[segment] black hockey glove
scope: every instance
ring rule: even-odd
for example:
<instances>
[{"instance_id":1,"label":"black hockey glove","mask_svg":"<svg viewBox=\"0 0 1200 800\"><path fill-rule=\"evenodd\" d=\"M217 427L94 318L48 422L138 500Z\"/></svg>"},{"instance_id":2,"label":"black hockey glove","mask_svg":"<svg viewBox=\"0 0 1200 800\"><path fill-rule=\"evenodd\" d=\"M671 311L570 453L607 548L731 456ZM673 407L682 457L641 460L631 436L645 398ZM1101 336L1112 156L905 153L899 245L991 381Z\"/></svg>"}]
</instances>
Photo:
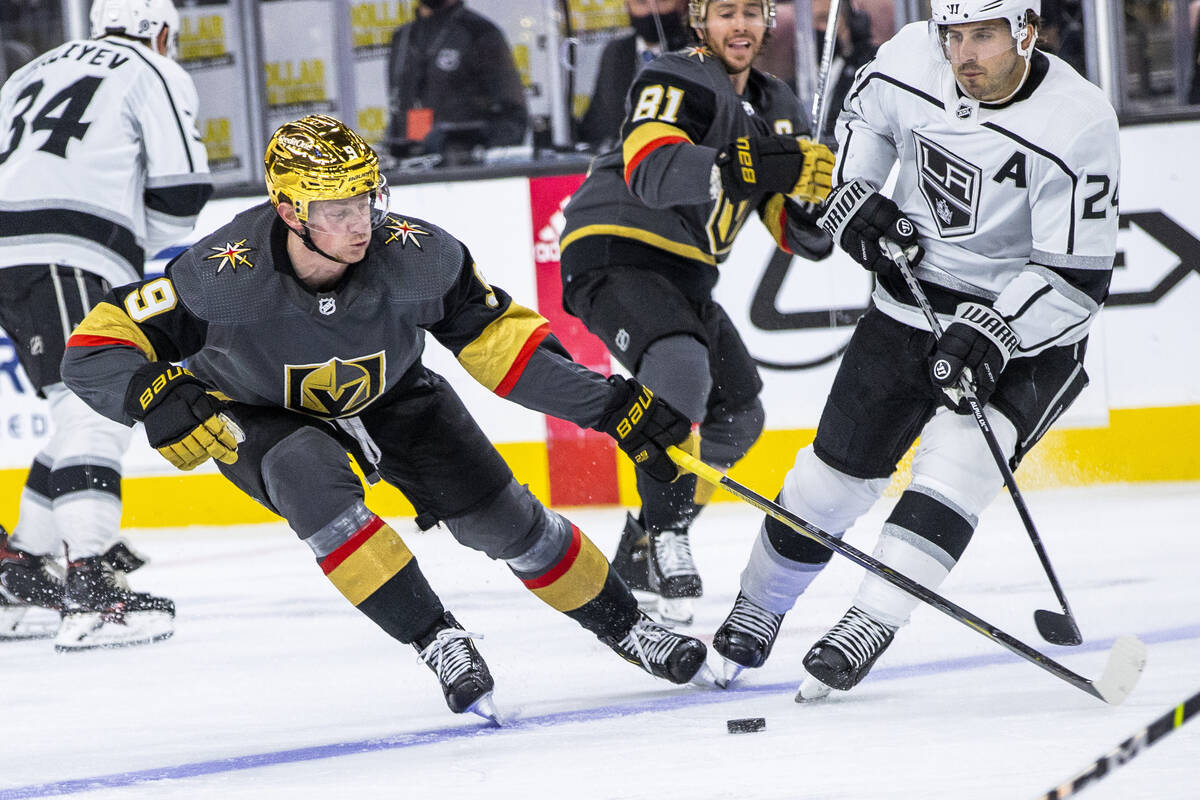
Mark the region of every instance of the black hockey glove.
<instances>
[{"instance_id":1,"label":"black hockey glove","mask_svg":"<svg viewBox=\"0 0 1200 800\"><path fill-rule=\"evenodd\" d=\"M770 136L740 137L719 151L715 161L726 196L735 204L757 193L779 193L791 196L799 201L820 202L829 193L834 157L824 145L792 136L776 135Z\"/></svg>"},{"instance_id":2,"label":"black hockey glove","mask_svg":"<svg viewBox=\"0 0 1200 800\"><path fill-rule=\"evenodd\" d=\"M1001 373L1019 343L1019 339L999 314L989 307L968 302L957 305L955 320L947 327L929 360L931 381L942 390L940 399L943 404L961 414L971 413L959 385L960 377L966 377L981 406L985 405L991 397Z\"/></svg>"},{"instance_id":3,"label":"black hockey glove","mask_svg":"<svg viewBox=\"0 0 1200 800\"><path fill-rule=\"evenodd\" d=\"M655 479L664 482L673 482L680 474L680 470L665 452L666 447L684 442L689 436L691 428L690 420L653 394L651 390L634 380L615 375L607 379L615 390L595 428L613 437L620 448L626 452L637 467Z\"/></svg>"},{"instance_id":4,"label":"black hockey glove","mask_svg":"<svg viewBox=\"0 0 1200 800\"><path fill-rule=\"evenodd\" d=\"M899 245L906 252L910 266L916 267L925 253L917 243L916 227L891 199L877 192L865 181L856 178L839 186L830 193L822 208L822 214L818 223L853 259L866 268L881 275L891 272L895 267L888 255L880 248L879 240L885 237Z\"/></svg>"},{"instance_id":5,"label":"black hockey glove","mask_svg":"<svg viewBox=\"0 0 1200 800\"><path fill-rule=\"evenodd\" d=\"M207 394L203 385L190 371L164 360L143 365L134 375L125 394L124 407L127 413L144 424L148 441L173 465L182 470L192 470L211 457L229 465L236 462L239 430L220 410L216 402Z\"/></svg>"}]
</instances>

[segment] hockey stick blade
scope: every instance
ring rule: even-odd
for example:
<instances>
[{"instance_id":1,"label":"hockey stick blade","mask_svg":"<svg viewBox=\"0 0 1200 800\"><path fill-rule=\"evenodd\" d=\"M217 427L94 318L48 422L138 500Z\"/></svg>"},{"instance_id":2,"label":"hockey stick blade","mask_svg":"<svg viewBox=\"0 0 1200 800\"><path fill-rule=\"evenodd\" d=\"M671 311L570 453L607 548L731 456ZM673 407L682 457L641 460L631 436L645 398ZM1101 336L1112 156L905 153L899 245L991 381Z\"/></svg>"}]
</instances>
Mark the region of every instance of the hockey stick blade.
<instances>
[{"instance_id":1,"label":"hockey stick blade","mask_svg":"<svg viewBox=\"0 0 1200 800\"><path fill-rule=\"evenodd\" d=\"M1039 609L1034 612L1035 623L1038 631L1044 640L1053 644L1064 646L1076 646L1082 643L1082 635L1073 619L1065 614L1044 609Z\"/></svg>"},{"instance_id":2,"label":"hockey stick blade","mask_svg":"<svg viewBox=\"0 0 1200 800\"><path fill-rule=\"evenodd\" d=\"M1123 702L1135 686L1145 664L1146 656L1144 644L1132 636L1118 637L1110 653L1102 678L1095 682L1081 676L972 613L876 559L826 532L678 448L671 445L666 451L677 465L708 483L721 487L799 533L853 562L930 606L990 639L1016 655L1065 682L1104 702L1115 705Z\"/></svg>"},{"instance_id":3,"label":"hockey stick blade","mask_svg":"<svg viewBox=\"0 0 1200 800\"><path fill-rule=\"evenodd\" d=\"M996 465L1062 610L1061 615L1043 610L1035 613L1035 624L1042 637L1053 644L1075 646L1082 643L1082 636L1022 494L1017 484L1011 468L968 378L964 374L960 379L958 388L983 436ZM879 245L896 266L921 310L935 339L941 341L943 329L916 277L905 253L896 243L884 237L880 239ZM1045 619L1045 615L1053 615L1051 619Z\"/></svg>"},{"instance_id":4,"label":"hockey stick blade","mask_svg":"<svg viewBox=\"0 0 1200 800\"><path fill-rule=\"evenodd\" d=\"M1103 778L1113 770L1127 763L1143 750L1153 745L1160 739L1179 727L1200 711L1200 694L1199 692L1173 708L1130 737L1120 743L1116 748L1102 756L1077 775L1039 797L1038 800L1063 800L1076 794L1090 784Z\"/></svg>"}]
</instances>

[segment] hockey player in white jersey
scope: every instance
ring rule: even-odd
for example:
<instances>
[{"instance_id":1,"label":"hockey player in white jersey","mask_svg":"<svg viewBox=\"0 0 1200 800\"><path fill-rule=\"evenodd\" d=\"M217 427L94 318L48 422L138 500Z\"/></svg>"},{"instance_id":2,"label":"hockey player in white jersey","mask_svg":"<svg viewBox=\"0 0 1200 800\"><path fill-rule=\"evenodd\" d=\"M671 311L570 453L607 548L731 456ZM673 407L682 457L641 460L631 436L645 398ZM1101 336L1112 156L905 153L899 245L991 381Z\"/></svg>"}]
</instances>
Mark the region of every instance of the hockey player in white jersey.
<instances>
[{"instance_id":1,"label":"hockey player in white jersey","mask_svg":"<svg viewBox=\"0 0 1200 800\"><path fill-rule=\"evenodd\" d=\"M819 222L856 261L877 274L871 306L858 324L833 383L813 444L800 451L779 495L781 505L838 537L877 501L904 453L919 435L910 483L882 528L874 556L929 588L938 587L965 550L981 513L1003 485L998 468L956 388L960 376L967 376L1011 465L1015 466L1088 382L1082 362L1090 325L1108 294L1118 223L1119 142L1116 115L1103 94L1063 62L1036 49L1040 0L933 0L933 20L904 27L859 73L836 125L840 150L834 183ZM727 660L726 677L766 661L785 614L829 559L830 552L768 517L755 541L733 609L714 637L713 646ZM808 651L799 701L851 688L863 678L917 604L917 600L868 573L846 615ZM937 343L904 280L879 244L882 236L903 248L946 333ZM890 197L880 191L898 161L898 176Z\"/></svg>"},{"instance_id":2,"label":"hockey player in white jersey","mask_svg":"<svg viewBox=\"0 0 1200 800\"><path fill-rule=\"evenodd\" d=\"M48 400L55 431L33 461L21 498L18 523L10 537L0 527L0 639L43 633L26 618L30 605L62 611L55 638L59 651L145 643L171 635L174 606L170 599L129 591L123 574L142 564L122 542L115 545L121 514L121 460L129 441L129 429L94 412L63 385L59 367L68 334L111 287L141 279L144 259L187 236L212 189L205 152L196 128L197 98L193 82L173 58L180 18L170 0L96 0L91 9L91 39L65 42L14 73L0 90L0 324L13 340L20 361L37 392ZM55 563L65 554L65 577Z\"/></svg>"}]
</instances>

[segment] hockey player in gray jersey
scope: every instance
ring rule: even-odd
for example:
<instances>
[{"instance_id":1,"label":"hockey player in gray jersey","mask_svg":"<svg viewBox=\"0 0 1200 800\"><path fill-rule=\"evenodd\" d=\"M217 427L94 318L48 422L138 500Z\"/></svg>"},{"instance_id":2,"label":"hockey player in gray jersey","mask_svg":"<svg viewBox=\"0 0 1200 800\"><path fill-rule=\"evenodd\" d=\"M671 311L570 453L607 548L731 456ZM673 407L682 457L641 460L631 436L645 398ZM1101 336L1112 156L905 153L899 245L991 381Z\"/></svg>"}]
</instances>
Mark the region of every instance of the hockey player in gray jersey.
<instances>
[{"instance_id":1,"label":"hockey player in gray jersey","mask_svg":"<svg viewBox=\"0 0 1200 800\"><path fill-rule=\"evenodd\" d=\"M833 244L816 225L811 203L823 200L829 189L833 155L823 146L799 137L809 126L795 96L783 82L751 67L774 21L773 0L716 0L690 3L690 19L702 45L655 59L639 73L629 92L620 147L595 159L587 179L565 208L566 225L561 240L565 307L605 342L615 359L700 426L703 460L725 470L742 458L761 433L763 422L758 369L725 311L711 296L719 269L750 214L757 214L783 250L816 260L828 256ZM632 587L654 591L662 618L684 623L692 621L692 599L701 595L702 584L692 556L689 529L705 498L696 498L694 475L668 485L639 472L640 513L629 516L613 563Z\"/></svg>"},{"instance_id":2,"label":"hockey player in gray jersey","mask_svg":"<svg viewBox=\"0 0 1200 800\"><path fill-rule=\"evenodd\" d=\"M859 73L836 126L841 150L821 224L852 257L877 276L872 303L852 335L823 412L814 443L799 453L778 497L785 508L838 536L876 502L903 454L920 435L910 483L883 526L874 556L929 588L937 588L964 552L981 514L1003 485L1000 473L956 385L966 375L1004 452L1014 467L1086 385L1083 358L1090 325L1108 294L1118 226L1119 143L1116 115L1103 94L1063 62L1034 48L1040 21L1038 0L934 0L932 21L905 26ZM741 594L712 642L732 672L764 663L785 614L830 557L830 552L767 518L741 577ZM807 653L799 700L851 688L863 678L918 602L876 576L867 574L848 613ZM936 344L917 302L880 243L884 237L903 249L945 332ZM880 191L898 160L898 176L890 198Z\"/></svg>"},{"instance_id":3,"label":"hockey player in gray jersey","mask_svg":"<svg viewBox=\"0 0 1200 800\"><path fill-rule=\"evenodd\" d=\"M187 236L212 190L204 147L196 130L197 98L192 80L172 58L180 20L170 0L95 0L91 10L92 39L66 42L13 73L0 91L0 324L12 338L20 361L35 390L48 401L54 430L31 466L20 501L19 521L10 538L0 528L0 639L39 634L28 613L31 604L63 612L54 641L58 651L137 644L168 637L174 628L171 600L128 590L123 572L141 563L121 541L114 545L121 517L121 461L129 441L129 429L95 413L64 387L58 370L69 332L110 288L142 278L144 259ZM66 551L65 584L54 568Z\"/></svg>"},{"instance_id":4,"label":"hockey player in gray jersey","mask_svg":"<svg viewBox=\"0 0 1200 800\"><path fill-rule=\"evenodd\" d=\"M610 433L641 467L668 481L678 474L663 448L689 438L690 422L634 381L600 376L574 363L550 332L545 319L486 282L465 245L430 223L387 211L385 187L374 151L362 138L332 117L315 115L281 126L267 144L266 179L271 201L246 211L172 261L164 277L116 288L89 314L70 339L62 370L69 386L96 410L124 424L143 421L148 439L174 465L189 470L212 456L231 483L282 517L311 549L322 571L352 604L400 642L412 643L439 678L450 710L493 717L492 678L470 637L444 608L398 533L365 506L363 490L345 455L349 450L366 475L398 487L416 507L422 528L443 521L457 541L504 562L533 593L589 630L624 658L674 683L688 683L704 666L705 644L660 627L638 611L636 599L588 537L521 486L445 380L421 364L426 331L448 348L471 375L500 397Z\"/></svg>"}]
</instances>

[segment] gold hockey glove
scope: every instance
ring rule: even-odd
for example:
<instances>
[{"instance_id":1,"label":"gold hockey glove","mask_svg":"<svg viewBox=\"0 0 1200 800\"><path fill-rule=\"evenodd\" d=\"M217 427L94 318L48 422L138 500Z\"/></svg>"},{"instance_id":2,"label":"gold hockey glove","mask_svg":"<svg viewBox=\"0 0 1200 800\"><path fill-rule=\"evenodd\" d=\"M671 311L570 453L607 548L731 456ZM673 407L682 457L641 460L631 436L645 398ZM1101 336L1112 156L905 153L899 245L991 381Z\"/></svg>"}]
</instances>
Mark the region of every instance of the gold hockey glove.
<instances>
[{"instance_id":1,"label":"gold hockey glove","mask_svg":"<svg viewBox=\"0 0 1200 800\"><path fill-rule=\"evenodd\" d=\"M715 162L725 194L731 202L738 203L756 194L785 193L793 191L802 177L805 166L805 153L797 137L776 135L741 137L719 150Z\"/></svg>"},{"instance_id":2,"label":"gold hockey glove","mask_svg":"<svg viewBox=\"0 0 1200 800\"><path fill-rule=\"evenodd\" d=\"M203 384L186 368L159 360L143 366L133 376L124 400L125 411L133 418L143 422L148 440L171 464L182 470L192 470L211 457L229 465L237 462L237 442L236 429L205 390Z\"/></svg>"},{"instance_id":3,"label":"gold hockey glove","mask_svg":"<svg viewBox=\"0 0 1200 800\"><path fill-rule=\"evenodd\" d=\"M832 176L835 163L835 155L825 145L803 138L796 138L804 158L800 174L793 187L787 191L788 196L799 202L810 203L822 203L826 198L832 189Z\"/></svg>"},{"instance_id":4,"label":"gold hockey glove","mask_svg":"<svg viewBox=\"0 0 1200 800\"><path fill-rule=\"evenodd\" d=\"M654 395L652 391L635 380L613 375L607 379L615 390L595 428L613 437L621 449L627 453L637 467L661 482L673 482L680 474L680 470L666 453L665 448L686 441L691 433L691 420Z\"/></svg>"}]
</instances>

